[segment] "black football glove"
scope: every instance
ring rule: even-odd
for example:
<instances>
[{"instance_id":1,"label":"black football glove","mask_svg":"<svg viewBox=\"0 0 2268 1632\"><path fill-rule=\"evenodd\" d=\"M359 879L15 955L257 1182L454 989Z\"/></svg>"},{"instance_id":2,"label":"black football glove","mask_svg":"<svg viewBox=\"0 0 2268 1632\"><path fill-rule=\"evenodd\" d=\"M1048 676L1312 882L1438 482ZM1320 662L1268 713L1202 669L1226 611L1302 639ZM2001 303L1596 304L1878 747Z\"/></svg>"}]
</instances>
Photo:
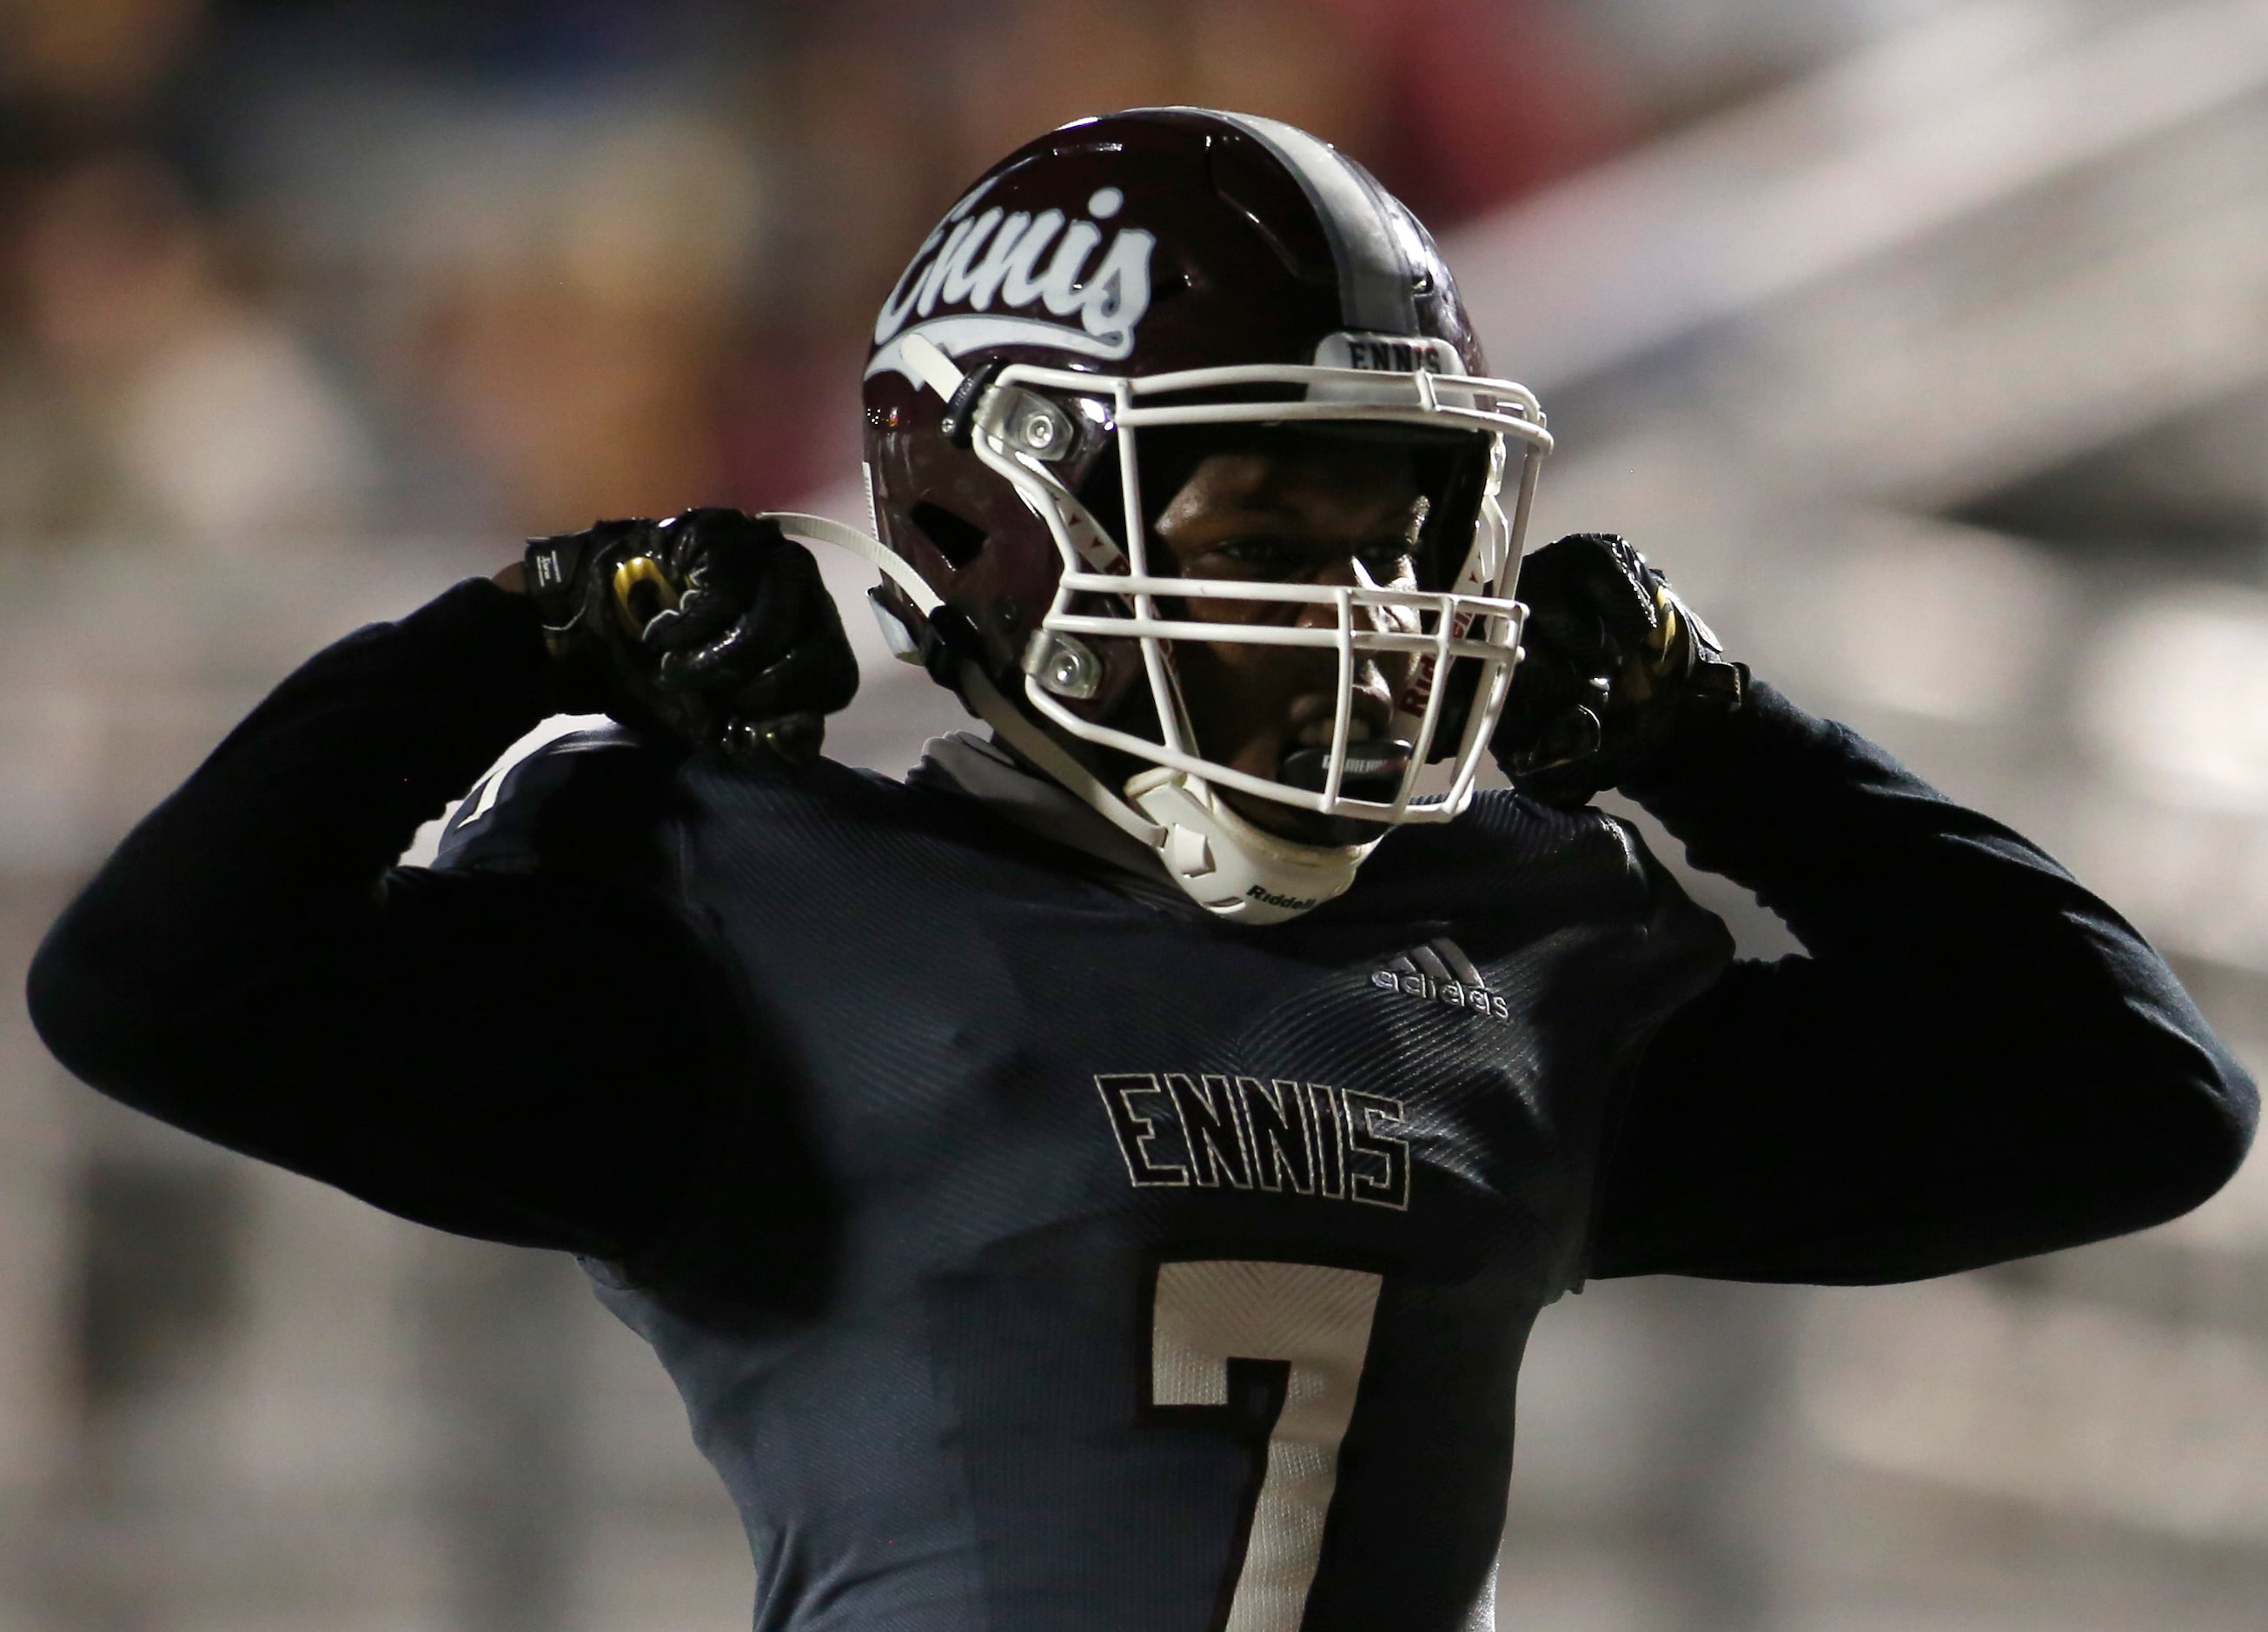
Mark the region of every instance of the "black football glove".
<instances>
[{"instance_id":1,"label":"black football glove","mask_svg":"<svg viewBox=\"0 0 2268 1632\"><path fill-rule=\"evenodd\" d=\"M1500 767L1520 791L1545 804L1572 810L1640 770L1686 721L1697 715L1730 713L1741 708L1749 679L1745 666L1727 659L1714 635L1669 588L1666 578L1625 540L1612 534L1582 533L1560 538L1522 562L1516 593L1530 610L1522 634L1523 652L1491 746Z\"/></svg>"},{"instance_id":2,"label":"black football glove","mask_svg":"<svg viewBox=\"0 0 2268 1632\"><path fill-rule=\"evenodd\" d=\"M767 749L797 764L814 760L823 741L825 715L846 706L858 688L858 671L835 606L807 548L786 538L776 522L729 509L705 507L662 521L638 519L601 522L586 532L530 540L526 555L528 583L558 674L562 705L569 712L603 712L637 730L678 738L721 758L740 758Z\"/></svg>"}]
</instances>

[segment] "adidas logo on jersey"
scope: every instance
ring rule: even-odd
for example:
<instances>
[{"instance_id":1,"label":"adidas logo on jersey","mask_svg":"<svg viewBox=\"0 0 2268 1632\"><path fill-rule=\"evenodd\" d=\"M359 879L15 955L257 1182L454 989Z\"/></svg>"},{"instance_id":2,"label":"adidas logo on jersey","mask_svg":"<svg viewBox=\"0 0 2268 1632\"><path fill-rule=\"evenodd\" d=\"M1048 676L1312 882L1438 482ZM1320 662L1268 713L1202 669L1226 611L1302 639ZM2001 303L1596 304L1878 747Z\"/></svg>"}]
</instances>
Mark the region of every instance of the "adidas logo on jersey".
<instances>
[{"instance_id":1,"label":"adidas logo on jersey","mask_svg":"<svg viewBox=\"0 0 2268 1632\"><path fill-rule=\"evenodd\" d=\"M1371 975L1372 984L1380 989L1424 998L1507 1023L1510 1018L1507 1002L1488 988L1482 975L1463 952L1447 938L1439 938L1399 957Z\"/></svg>"}]
</instances>

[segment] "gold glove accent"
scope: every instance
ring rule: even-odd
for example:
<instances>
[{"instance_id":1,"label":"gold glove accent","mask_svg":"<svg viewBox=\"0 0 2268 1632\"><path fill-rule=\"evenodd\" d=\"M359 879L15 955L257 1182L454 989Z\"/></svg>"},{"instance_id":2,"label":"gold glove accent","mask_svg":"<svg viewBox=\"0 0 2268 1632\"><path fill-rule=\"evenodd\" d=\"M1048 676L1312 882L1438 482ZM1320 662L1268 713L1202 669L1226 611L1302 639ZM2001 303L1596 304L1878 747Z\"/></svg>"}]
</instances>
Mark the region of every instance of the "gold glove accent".
<instances>
[{"instance_id":1,"label":"gold glove accent","mask_svg":"<svg viewBox=\"0 0 2268 1632\"><path fill-rule=\"evenodd\" d=\"M660 564L650 556L636 555L626 558L617 565L613 575L612 586L615 611L632 637L641 636L651 620L661 611L676 607L681 593L671 582Z\"/></svg>"}]
</instances>

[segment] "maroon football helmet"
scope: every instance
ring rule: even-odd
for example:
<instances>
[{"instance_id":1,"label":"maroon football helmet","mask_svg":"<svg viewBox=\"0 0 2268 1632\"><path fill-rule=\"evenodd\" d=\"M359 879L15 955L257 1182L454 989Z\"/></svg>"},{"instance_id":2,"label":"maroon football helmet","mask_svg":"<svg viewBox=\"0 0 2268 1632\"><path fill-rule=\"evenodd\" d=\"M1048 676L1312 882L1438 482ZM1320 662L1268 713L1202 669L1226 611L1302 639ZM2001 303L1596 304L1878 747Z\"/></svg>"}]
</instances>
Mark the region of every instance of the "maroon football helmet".
<instances>
[{"instance_id":1,"label":"maroon football helmet","mask_svg":"<svg viewBox=\"0 0 2268 1632\"><path fill-rule=\"evenodd\" d=\"M1224 915L1265 922L1342 891L1370 846L1295 845L1244 823L1213 796L1220 787L1367 824L1449 819L1465 806L1516 657L1521 611L1509 599L1538 464L1550 441L1531 393L1490 378L1449 272L1425 230L1362 168L1314 136L1273 121L1200 109L1138 109L1064 126L1005 158L968 191L926 239L879 314L865 381L867 478L880 539L912 571L877 593L917 651L1005 739L1158 853L1193 896ZM1395 440L1428 474L1415 581L1338 586L1153 576L1148 521L1206 437L1254 434ZM1205 757L1189 728L1173 656L1175 641L1316 646L1336 651L1342 693L1330 747L1281 778L1257 777ZM1391 738L1376 742L1350 725L1356 665L1390 652L1402 680ZM1249 623L1190 620L1186 603L1199 598L1321 606L1328 614Z\"/></svg>"}]
</instances>

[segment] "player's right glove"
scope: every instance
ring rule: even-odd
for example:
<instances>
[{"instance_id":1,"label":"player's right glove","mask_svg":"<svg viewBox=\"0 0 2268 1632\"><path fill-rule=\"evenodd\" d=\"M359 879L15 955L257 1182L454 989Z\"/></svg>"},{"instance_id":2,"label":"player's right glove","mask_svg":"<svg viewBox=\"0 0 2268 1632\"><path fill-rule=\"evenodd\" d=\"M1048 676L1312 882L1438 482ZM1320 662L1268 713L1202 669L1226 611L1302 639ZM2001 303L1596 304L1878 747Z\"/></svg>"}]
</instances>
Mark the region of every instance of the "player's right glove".
<instances>
[{"instance_id":1,"label":"player's right glove","mask_svg":"<svg viewBox=\"0 0 2268 1632\"><path fill-rule=\"evenodd\" d=\"M1528 556L1521 564L1516 593L1530 611L1521 636L1523 650L1491 749L1517 790L1544 804L1572 809L1638 772L1668 743L1684 720L1740 709L1749 680L1745 665L1727 659L1717 639L1633 546L1615 534L1583 533L1561 538Z\"/></svg>"},{"instance_id":2,"label":"player's right glove","mask_svg":"<svg viewBox=\"0 0 2268 1632\"><path fill-rule=\"evenodd\" d=\"M815 759L823 741L825 716L849 704L858 685L858 667L809 550L785 537L777 522L729 509L706 507L661 520L603 521L585 532L530 540L525 556L527 578L558 677L562 707L568 712L604 712L636 730L675 737L719 757L740 758L767 749L797 764Z\"/></svg>"}]
</instances>

